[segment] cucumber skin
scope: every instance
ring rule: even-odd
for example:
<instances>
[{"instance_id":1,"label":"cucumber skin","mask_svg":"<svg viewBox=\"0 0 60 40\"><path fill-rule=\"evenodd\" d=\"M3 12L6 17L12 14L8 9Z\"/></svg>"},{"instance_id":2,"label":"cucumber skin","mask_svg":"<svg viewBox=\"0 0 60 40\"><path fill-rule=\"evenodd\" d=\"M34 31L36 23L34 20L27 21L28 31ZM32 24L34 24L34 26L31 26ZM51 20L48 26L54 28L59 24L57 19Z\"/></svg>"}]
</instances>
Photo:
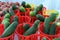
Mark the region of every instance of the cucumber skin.
<instances>
[{"instance_id":1,"label":"cucumber skin","mask_svg":"<svg viewBox=\"0 0 60 40\"><path fill-rule=\"evenodd\" d=\"M15 21L19 22L18 21L18 17L16 16L15 15L12 21L14 22Z\"/></svg>"},{"instance_id":2,"label":"cucumber skin","mask_svg":"<svg viewBox=\"0 0 60 40\"><path fill-rule=\"evenodd\" d=\"M38 14L36 16L37 19L43 22L44 22L45 19L42 15Z\"/></svg>"},{"instance_id":3,"label":"cucumber skin","mask_svg":"<svg viewBox=\"0 0 60 40\"><path fill-rule=\"evenodd\" d=\"M36 32L37 28L38 30L38 24L41 22L38 20L36 20L32 26L30 27L32 28L30 28L22 35L26 36L30 35Z\"/></svg>"},{"instance_id":4,"label":"cucumber skin","mask_svg":"<svg viewBox=\"0 0 60 40\"><path fill-rule=\"evenodd\" d=\"M6 37L12 34L15 30L18 24L18 22L16 21L12 23L12 25L11 23L7 29L6 27L6 29L1 36L2 38L5 37Z\"/></svg>"},{"instance_id":5,"label":"cucumber skin","mask_svg":"<svg viewBox=\"0 0 60 40\"><path fill-rule=\"evenodd\" d=\"M29 26L26 22L23 26L24 29L24 33L28 28L29 30Z\"/></svg>"},{"instance_id":6,"label":"cucumber skin","mask_svg":"<svg viewBox=\"0 0 60 40\"><path fill-rule=\"evenodd\" d=\"M47 40L44 36L42 39L43 40Z\"/></svg>"},{"instance_id":7,"label":"cucumber skin","mask_svg":"<svg viewBox=\"0 0 60 40\"><path fill-rule=\"evenodd\" d=\"M56 16L55 12L54 14L53 12L49 17L50 22L53 22L55 20Z\"/></svg>"},{"instance_id":8,"label":"cucumber skin","mask_svg":"<svg viewBox=\"0 0 60 40\"><path fill-rule=\"evenodd\" d=\"M56 23L53 23L50 28L49 34L52 35L56 34L55 33L56 27Z\"/></svg>"},{"instance_id":9,"label":"cucumber skin","mask_svg":"<svg viewBox=\"0 0 60 40\"><path fill-rule=\"evenodd\" d=\"M10 17L11 16L15 15L14 14L14 10L13 12L12 8L9 8Z\"/></svg>"},{"instance_id":10,"label":"cucumber skin","mask_svg":"<svg viewBox=\"0 0 60 40\"><path fill-rule=\"evenodd\" d=\"M46 18L44 22L43 32L46 34L49 34L50 23L49 18Z\"/></svg>"}]
</instances>

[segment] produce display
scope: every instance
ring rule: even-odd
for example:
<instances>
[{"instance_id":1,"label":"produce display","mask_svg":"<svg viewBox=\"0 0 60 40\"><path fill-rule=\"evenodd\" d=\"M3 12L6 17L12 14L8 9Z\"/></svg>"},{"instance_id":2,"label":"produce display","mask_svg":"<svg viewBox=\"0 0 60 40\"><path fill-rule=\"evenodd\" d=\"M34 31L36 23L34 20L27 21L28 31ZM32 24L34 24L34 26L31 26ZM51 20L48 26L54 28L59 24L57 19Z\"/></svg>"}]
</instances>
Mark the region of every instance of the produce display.
<instances>
[{"instance_id":1,"label":"produce display","mask_svg":"<svg viewBox=\"0 0 60 40\"><path fill-rule=\"evenodd\" d=\"M3 26L1 26L2 27L2 30L0 30L0 32L3 30L2 34L0 34L0 40L14 40L14 35L15 35L15 32L17 34L18 37L18 40L60 40L59 37L60 36L60 28L59 27L60 26L60 22L57 20L58 15L57 14L58 14L58 12L51 12L51 14L47 15L44 16L44 14L45 12L44 11L46 10L44 9L44 5L42 4L39 5L40 5L32 8L31 4L27 3L24 1L21 4L17 2L14 3L13 2L10 2L10 3L9 2L0 2L0 16L1 18L0 18L0 24L2 24ZM43 36L40 36L40 35L43 35ZM38 39L38 36L40 39ZM45 36L47 36L45 37ZM44 12L44 13L43 12ZM1 28L0 28L1 29ZM39 33L38 33L39 32Z\"/></svg>"}]
</instances>

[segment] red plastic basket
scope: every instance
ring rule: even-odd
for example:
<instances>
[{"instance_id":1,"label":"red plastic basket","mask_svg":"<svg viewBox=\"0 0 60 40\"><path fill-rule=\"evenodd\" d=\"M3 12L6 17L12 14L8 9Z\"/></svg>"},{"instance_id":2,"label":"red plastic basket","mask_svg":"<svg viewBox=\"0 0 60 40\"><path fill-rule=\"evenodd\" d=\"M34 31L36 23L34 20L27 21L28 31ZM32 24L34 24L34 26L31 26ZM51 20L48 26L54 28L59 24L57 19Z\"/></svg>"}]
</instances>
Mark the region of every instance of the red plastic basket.
<instances>
[{"instance_id":1,"label":"red plastic basket","mask_svg":"<svg viewBox=\"0 0 60 40\"><path fill-rule=\"evenodd\" d=\"M30 10L29 8L25 8L26 12L25 13L26 16L29 16Z\"/></svg>"},{"instance_id":2,"label":"red plastic basket","mask_svg":"<svg viewBox=\"0 0 60 40\"><path fill-rule=\"evenodd\" d=\"M38 34L37 33L27 36L22 35L24 31L23 26L23 24L19 24L16 30L16 33L18 37L18 40L38 40ZM32 24L28 23L29 26L32 26L30 25Z\"/></svg>"},{"instance_id":3,"label":"red plastic basket","mask_svg":"<svg viewBox=\"0 0 60 40\"><path fill-rule=\"evenodd\" d=\"M37 18L35 17L29 17L31 18L30 23L34 23L36 19L37 21Z\"/></svg>"},{"instance_id":4,"label":"red plastic basket","mask_svg":"<svg viewBox=\"0 0 60 40\"><path fill-rule=\"evenodd\" d=\"M3 33L4 29L4 25L2 24L0 24L0 35Z\"/></svg>"},{"instance_id":5,"label":"red plastic basket","mask_svg":"<svg viewBox=\"0 0 60 40\"><path fill-rule=\"evenodd\" d=\"M19 16L18 19L18 23L25 23L30 22L30 17L26 16Z\"/></svg>"},{"instance_id":6,"label":"red plastic basket","mask_svg":"<svg viewBox=\"0 0 60 40\"><path fill-rule=\"evenodd\" d=\"M48 37L40 34L40 40L42 40L42 38L46 38L48 40L52 40Z\"/></svg>"},{"instance_id":7,"label":"red plastic basket","mask_svg":"<svg viewBox=\"0 0 60 40\"><path fill-rule=\"evenodd\" d=\"M42 23L39 28L40 34L48 37L52 40L54 38L58 38L60 35L60 30L58 26L56 26L56 31L55 35L50 35L43 33L43 24L45 23Z\"/></svg>"}]
</instances>

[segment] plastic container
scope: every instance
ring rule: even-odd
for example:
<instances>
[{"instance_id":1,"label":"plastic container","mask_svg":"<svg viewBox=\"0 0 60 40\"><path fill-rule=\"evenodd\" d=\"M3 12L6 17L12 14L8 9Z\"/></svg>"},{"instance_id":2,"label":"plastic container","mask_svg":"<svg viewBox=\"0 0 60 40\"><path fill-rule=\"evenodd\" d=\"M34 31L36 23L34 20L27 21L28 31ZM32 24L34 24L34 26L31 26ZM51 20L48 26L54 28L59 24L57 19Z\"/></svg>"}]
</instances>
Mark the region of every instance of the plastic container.
<instances>
[{"instance_id":1,"label":"plastic container","mask_svg":"<svg viewBox=\"0 0 60 40\"><path fill-rule=\"evenodd\" d=\"M0 35L3 33L4 29L4 25L2 24L0 24Z\"/></svg>"},{"instance_id":2,"label":"plastic container","mask_svg":"<svg viewBox=\"0 0 60 40\"><path fill-rule=\"evenodd\" d=\"M29 17L31 18L30 23L34 23L36 19L37 21L37 18L35 17Z\"/></svg>"},{"instance_id":3,"label":"plastic container","mask_svg":"<svg viewBox=\"0 0 60 40\"><path fill-rule=\"evenodd\" d=\"M38 34L37 33L27 36L22 35L24 32L23 27L22 29L23 25L24 24L19 24L16 30L16 33L18 37L18 40L38 40ZM32 26L30 25L32 24L28 23L29 26Z\"/></svg>"},{"instance_id":4,"label":"plastic container","mask_svg":"<svg viewBox=\"0 0 60 40\"><path fill-rule=\"evenodd\" d=\"M42 40L42 38L46 38L48 40L52 40L48 37L40 34L40 40Z\"/></svg>"},{"instance_id":5,"label":"plastic container","mask_svg":"<svg viewBox=\"0 0 60 40\"><path fill-rule=\"evenodd\" d=\"M30 17L26 16L19 16L18 19L18 23L25 23L30 22Z\"/></svg>"},{"instance_id":6,"label":"plastic container","mask_svg":"<svg viewBox=\"0 0 60 40\"><path fill-rule=\"evenodd\" d=\"M24 12L20 12L18 9L14 10L15 15L19 14L21 16L29 16L30 9L29 8L25 8L26 11Z\"/></svg>"},{"instance_id":7,"label":"plastic container","mask_svg":"<svg viewBox=\"0 0 60 40\"><path fill-rule=\"evenodd\" d=\"M60 31L57 25L56 27L56 31L55 35L50 35L43 33L43 24L45 23L42 23L39 28L39 29L41 35L49 37L51 40L54 38L59 38L60 36Z\"/></svg>"}]
</instances>

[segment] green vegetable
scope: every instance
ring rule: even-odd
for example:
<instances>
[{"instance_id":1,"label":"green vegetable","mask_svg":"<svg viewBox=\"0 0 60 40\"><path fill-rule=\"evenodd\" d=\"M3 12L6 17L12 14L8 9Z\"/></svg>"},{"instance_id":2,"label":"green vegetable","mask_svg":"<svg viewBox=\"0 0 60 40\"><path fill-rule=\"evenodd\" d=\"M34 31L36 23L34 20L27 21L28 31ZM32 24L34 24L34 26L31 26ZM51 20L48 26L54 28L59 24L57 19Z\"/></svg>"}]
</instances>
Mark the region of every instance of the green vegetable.
<instances>
[{"instance_id":1,"label":"green vegetable","mask_svg":"<svg viewBox=\"0 0 60 40\"><path fill-rule=\"evenodd\" d=\"M17 8L16 6L13 2L12 4L12 10L18 9Z\"/></svg>"},{"instance_id":2,"label":"green vegetable","mask_svg":"<svg viewBox=\"0 0 60 40\"><path fill-rule=\"evenodd\" d=\"M60 22L55 23L59 26L60 26Z\"/></svg>"},{"instance_id":3,"label":"green vegetable","mask_svg":"<svg viewBox=\"0 0 60 40\"><path fill-rule=\"evenodd\" d=\"M10 14L8 13L6 13L4 17L5 18L10 18Z\"/></svg>"},{"instance_id":4,"label":"green vegetable","mask_svg":"<svg viewBox=\"0 0 60 40\"><path fill-rule=\"evenodd\" d=\"M9 12L12 17L14 15L14 11L11 9L13 8L9 8Z\"/></svg>"},{"instance_id":5,"label":"green vegetable","mask_svg":"<svg viewBox=\"0 0 60 40\"><path fill-rule=\"evenodd\" d=\"M26 2L24 0L21 5L24 7L26 6Z\"/></svg>"},{"instance_id":6,"label":"green vegetable","mask_svg":"<svg viewBox=\"0 0 60 40\"><path fill-rule=\"evenodd\" d=\"M3 12L3 16L4 15L8 12L4 10L1 12Z\"/></svg>"},{"instance_id":7,"label":"green vegetable","mask_svg":"<svg viewBox=\"0 0 60 40\"><path fill-rule=\"evenodd\" d=\"M29 30L29 26L26 22L23 26L24 29L24 33L28 28Z\"/></svg>"},{"instance_id":8,"label":"green vegetable","mask_svg":"<svg viewBox=\"0 0 60 40\"><path fill-rule=\"evenodd\" d=\"M50 23L49 18L46 18L44 22L43 32L46 34L49 34Z\"/></svg>"},{"instance_id":9,"label":"green vegetable","mask_svg":"<svg viewBox=\"0 0 60 40\"><path fill-rule=\"evenodd\" d=\"M38 7L40 11L42 11L43 5L44 4L40 4L39 7Z\"/></svg>"},{"instance_id":10,"label":"green vegetable","mask_svg":"<svg viewBox=\"0 0 60 40\"><path fill-rule=\"evenodd\" d=\"M43 40L47 40L44 36L42 39Z\"/></svg>"},{"instance_id":11,"label":"green vegetable","mask_svg":"<svg viewBox=\"0 0 60 40\"><path fill-rule=\"evenodd\" d=\"M10 22L6 21L2 24L4 24L4 29L6 29L10 24Z\"/></svg>"},{"instance_id":12,"label":"green vegetable","mask_svg":"<svg viewBox=\"0 0 60 40\"><path fill-rule=\"evenodd\" d=\"M32 26L23 34L26 36L30 35L34 33L35 33L38 28L38 26L40 22L39 20L36 20Z\"/></svg>"},{"instance_id":13,"label":"green vegetable","mask_svg":"<svg viewBox=\"0 0 60 40\"><path fill-rule=\"evenodd\" d=\"M6 21L8 21L9 23L10 19L9 18L5 18L2 22L2 24Z\"/></svg>"},{"instance_id":14,"label":"green vegetable","mask_svg":"<svg viewBox=\"0 0 60 40\"><path fill-rule=\"evenodd\" d=\"M38 14L36 16L37 19L44 22L45 19L42 15Z\"/></svg>"},{"instance_id":15,"label":"green vegetable","mask_svg":"<svg viewBox=\"0 0 60 40\"><path fill-rule=\"evenodd\" d=\"M56 23L53 23L51 27L50 28L49 34L52 35L54 35L56 30Z\"/></svg>"},{"instance_id":16,"label":"green vegetable","mask_svg":"<svg viewBox=\"0 0 60 40\"><path fill-rule=\"evenodd\" d=\"M15 20L13 23L8 26L9 27L5 29L5 30L1 36L2 38L5 37L6 37L12 34L15 30L18 24L17 20L16 22Z\"/></svg>"},{"instance_id":17,"label":"green vegetable","mask_svg":"<svg viewBox=\"0 0 60 40\"><path fill-rule=\"evenodd\" d=\"M25 12L25 8L22 6L18 9L22 12Z\"/></svg>"},{"instance_id":18,"label":"green vegetable","mask_svg":"<svg viewBox=\"0 0 60 40\"><path fill-rule=\"evenodd\" d=\"M39 8L37 7L33 9L35 10L33 11L36 11L36 14L39 10Z\"/></svg>"},{"instance_id":19,"label":"green vegetable","mask_svg":"<svg viewBox=\"0 0 60 40\"><path fill-rule=\"evenodd\" d=\"M30 14L28 14L32 17L34 17L36 15L36 11L30 11Z\"/></svg>"},{"instance_id":20,"label":"green vegetable","mask_svg":"<svg viewBox=\"0 0 60 40\"><path fill-rule=\"evenodd\" d=\"M53 38L55 39L51 39L54 40L60 40L60 38Z\"/></svg>"},{"instance_id":21,"label":"green vegetable","mask_svg":"<svg viewBox=\"0 0 60 40\"><path fill-rule=\"evenodd\" d=\"M18 21L18 17L16 16L14 16L13 21Z\"/></svg>"},{"instance_id":22,"label":"green vegetable","mask_svg":"<svg viewBox=\"0 0 60 40\"><path fill-rule=\"evenodd\" d=\"M27 8L31 8L30 4L26 4L26 6Z\"/></svg>"},{"instance_id":23,"label":"green vegetable","mask_svg":"<svg viewBox=\"0 0 60 40\"><path fill-rule=\"evenodd\" d=\"M56 14L55 13L51 13L51 15L49 17L50 22L54 21L56 17Z\"/></svg>"}]
</instances>

